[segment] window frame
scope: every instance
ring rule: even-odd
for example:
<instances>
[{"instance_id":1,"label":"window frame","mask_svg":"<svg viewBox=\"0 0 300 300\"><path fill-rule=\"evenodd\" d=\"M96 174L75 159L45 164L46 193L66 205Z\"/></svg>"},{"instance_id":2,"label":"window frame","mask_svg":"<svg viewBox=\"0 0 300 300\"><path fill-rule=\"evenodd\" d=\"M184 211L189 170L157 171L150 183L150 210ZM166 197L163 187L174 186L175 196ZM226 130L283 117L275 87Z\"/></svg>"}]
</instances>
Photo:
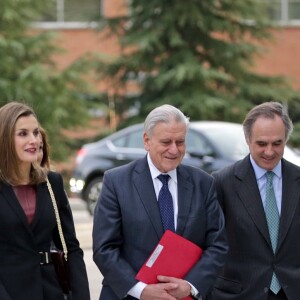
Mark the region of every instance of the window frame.
<instances>
[{"instance_id":1,"label":"window frame","mask_svg":"<svg viewBox=\"0 0 300 300\"><path fill-rule=\"evenodd\" d=\"M40 21L32 22L32 27L34 28L45 29L78 29L93 28L97 28L99 24L96 20L91 22L87 21L65 21L65 19L64 4L65 0L55 0L56 2L56 21ZM99 13L103 12L104 5L103 0L98 0L100 3L100 11Z\"/></svg>"},{"instance_id":2,"label":"window frame","mask_svg":"<svg viewBox=\"0 0 300 300\"><path fill-rule=\"evenodd\" d=\"M300 11L298 19L290 19L289 16L289 7L291 0L283 0L279 0L280 8L280 18L278 19L274 19L275 22L282 26L300 26ZM267 0L269 3L269 5L272 5L272 0ZM300 6L300 0L293 0L291 1L298 2Z\"/></svg>"}]
</instances>

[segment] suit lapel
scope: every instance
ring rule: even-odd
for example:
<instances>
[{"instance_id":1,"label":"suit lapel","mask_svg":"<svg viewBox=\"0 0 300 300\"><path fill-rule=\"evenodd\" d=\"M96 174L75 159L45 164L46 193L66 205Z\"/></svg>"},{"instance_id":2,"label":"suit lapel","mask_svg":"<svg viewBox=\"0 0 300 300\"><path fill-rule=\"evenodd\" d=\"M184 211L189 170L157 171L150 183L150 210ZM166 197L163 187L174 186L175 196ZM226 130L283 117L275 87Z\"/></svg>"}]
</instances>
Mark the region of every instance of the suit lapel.
<instances>
[{"instance_id":1,"label":"suit lapel","mask_svg":"<svg viewBox=\"0 0 300 300\"><path fill-rule=\"evenodd\" d=\"M162 224L161 217L157 200L149 167L147 161L146 156L142 161L138 161L133 177L133 183L138 193L142 203L149 218L149 219L153 226L157 234L158 240L164 232Z\"/></svg>"},{"instance_id":2,"label":"suit lapel","mask_svg":"<svg viewBox=\"0 0 300 300\"><path fill-rule=\"evenodd\" d=\"M184 170L182 166L179 166L177 169L178 194L178 215L176 232L181 235L183 234L184 230L188 217L190 209L192 202L192 195L193 187L191 183L188 179L189 178L189 174Z\"/></svg>"},{"instance_id":3,"label":"suit lapel","mask_svg":"<svg viewBox=\"0 0 300 300\"><path fill-rule=\"evenodd\" d=\"M158 204L155 193L152 180L151 175L146 158L138 162L133 178L133 182L140 197L141 201L150 220L157 234L158 238L160 238L164 231L161 220L161 217ZM178 195L178 210L177 227L176 231L178 234L182 234L184 230L188 217L190 209L192 202L192 195L193 187L189 180L189 175L181 165L177 169Z\"/></svg>"},{"instance_id":4,"label":"suit lapel","mask_svg":"<svg viewBox=\"0 0 300 300\"><path fill-rule=\"evenodd\" d=\"M266 240L271 248L271 243L269 235L268 227L263 206L254 171L252 166L250 162L249 155L244 160L243 159L235 170L235 175L237 180L235 182L235 187L240 199L245 207L258 230Z\"/></svg>"},{"instance_id":5,"label":"suit lapel","mask_svg":"<svg viewBox=\"0 0 300 300\"><path fill-rule=\"evenodd\" d=\"M282 200L281 213L279 234L279 238L278 242L277 249L279 249L282 243L285 238L290 227L295 213L296 207L299 203L299 199L300 173L297 169L289 167L289 163L283 159L282 162L282 181L283 179L282 185L283 189L282 190Z\"/></svg>"},{"instance_id":6,"label":"suit lapel","mask_svg":"<svg viewBox=\"0 0 300 300\"><path fill-rule=\"evenodd\" d=\"M50 198L46 196L49 195L46 183L42 183L37 185L36 198L36 209L35 214L31 227L33 229L37 226L44 213L44 212L49 213L49 205L47 203L48 198ZM53 208L51 207L50 207L51 210Z\"/></svg>"},{"instance_id":7,"label":"suit lapel","mask_svg":"<svg viewBox=\"0 0 300 300\"><path fill-rule=\"evenodd\" d=\"M25 213L22 208L14 192L12 187L3 184L1 187L1 191L3 195L5 200L15 214L20 220L26 229L27 232L33 237L31 229L26 217Z\"/></svg>"}]
</instances>

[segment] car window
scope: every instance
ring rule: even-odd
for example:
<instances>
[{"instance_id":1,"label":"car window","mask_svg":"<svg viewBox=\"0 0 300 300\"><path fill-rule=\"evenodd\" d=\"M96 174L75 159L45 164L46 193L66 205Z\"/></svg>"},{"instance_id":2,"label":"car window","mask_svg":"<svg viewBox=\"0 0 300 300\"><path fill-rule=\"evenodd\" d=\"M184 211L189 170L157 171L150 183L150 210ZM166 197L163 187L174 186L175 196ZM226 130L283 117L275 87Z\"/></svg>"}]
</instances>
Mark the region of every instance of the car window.
<instances>
[{"instance_id":1,"label":"car window","mask_svg":"<svg viewBox=\"0 0 300 300\"><path fill-rule=\"evenodd\" d=\"M203 137L201 136L197 133L191 130L189 130L187 134L186 141L186 152L191 153L195 152L205 154L213 154L213 150Z\"/></svg>"},{"instance_id":2,"label":"car window","mask_svg":"<svg viewBox=\"0 0 300 300\"><path fill-rule=\"evenodd\" d=\"M238 127L236 128L230 128L222 130L218 129L211 130L207 133L209 137L215 144L218 149L222 152L225 157L235 157L237 160L245 156L249 153L249 149L246 143L242 129Z\"/></svg>"},{"instance_id":3,"label":"car window","mask_svg":"<svg viewBox=\"0 0 300 300\"><path fill-rule=\"evenodd\" d=\"M111 141L115 147L125 147L126 143L126 136L122 136L122 137L117 138Z\"/></svg>"},{"instance_id":4,"label":"car window","mask_svg":"<svg viewBox=\"0 0 300 300\"><path fill-rule=\"evenodd\" d=\"M128 134L127 139L127 147L134 148L143 148L144 150L143 135L143 130L139 130Z\"/></svg>"},{"instance_id":5,"label":"car window","mask_svg":"<svg viewBox=\"0 0 300 300\"><path fill-rule=\"evenodd\" d=\"M133 132L131 132L125 135L114 139L112 142L113 143L115 147L130 148L144 148L143 141L143 130L141 129L142 130L137 130Z\"/></svg>"}]
</instances>

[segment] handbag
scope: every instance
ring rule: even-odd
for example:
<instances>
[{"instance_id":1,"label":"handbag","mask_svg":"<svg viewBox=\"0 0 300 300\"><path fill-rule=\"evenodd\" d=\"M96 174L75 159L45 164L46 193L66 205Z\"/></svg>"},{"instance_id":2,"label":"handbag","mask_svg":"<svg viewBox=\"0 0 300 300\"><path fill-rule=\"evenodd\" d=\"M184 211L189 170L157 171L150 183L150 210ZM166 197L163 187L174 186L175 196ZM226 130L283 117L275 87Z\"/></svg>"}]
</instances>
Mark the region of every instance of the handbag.
<instances>
[{"instance_id":1,"label":"handbag","mask_svg":"<svg viewBox=\"0 0 300 300\"><path fill-rule=\"evenodd\" d=\"M51 198L53 205L60 238L63 249L63 251L58 250L52 251L51 252L51 257L57 276L58 281L64 294L68 295L71 291L70 280L69 280L68 257L68 253L67 248L62 229L61 222L57 205L55 197L50 183L47 177L47 185Z\"/></svg>"}]
</instances>

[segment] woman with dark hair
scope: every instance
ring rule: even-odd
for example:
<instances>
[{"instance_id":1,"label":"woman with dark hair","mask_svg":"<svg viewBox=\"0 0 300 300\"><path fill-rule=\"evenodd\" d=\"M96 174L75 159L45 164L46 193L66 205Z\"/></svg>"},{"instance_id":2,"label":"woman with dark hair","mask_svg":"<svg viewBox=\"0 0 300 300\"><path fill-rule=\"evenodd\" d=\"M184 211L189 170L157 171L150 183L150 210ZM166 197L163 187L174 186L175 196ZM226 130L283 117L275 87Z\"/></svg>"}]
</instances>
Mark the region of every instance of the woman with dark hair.
<instances>
[{"instance_id":1,"label":"woman with dark hair","mask_svg":"<svg viewBox=\"0 0 300 300\"><path fill-rule=\"evenodd\" d=\"M83 258L83 252L76 237L72 214L68 200L64 190L62 177L59 173L49 171L47 164L49 157L45 156L46 161L41 164L38 160L38 155L41 139L40 125L34 112L29 106L16 102L11 102L0 108L0 242L0 300L64 300L65 296L59 284L57 275L51 259L50 249L53 242L58 249L63 249L58 229L54 208L46 182L48 178L53 190L57 204L66 245L68 252L68 263L71 289L70 300L89 300L90 298L86 269Z\"/></svg>"}]
</instances>

